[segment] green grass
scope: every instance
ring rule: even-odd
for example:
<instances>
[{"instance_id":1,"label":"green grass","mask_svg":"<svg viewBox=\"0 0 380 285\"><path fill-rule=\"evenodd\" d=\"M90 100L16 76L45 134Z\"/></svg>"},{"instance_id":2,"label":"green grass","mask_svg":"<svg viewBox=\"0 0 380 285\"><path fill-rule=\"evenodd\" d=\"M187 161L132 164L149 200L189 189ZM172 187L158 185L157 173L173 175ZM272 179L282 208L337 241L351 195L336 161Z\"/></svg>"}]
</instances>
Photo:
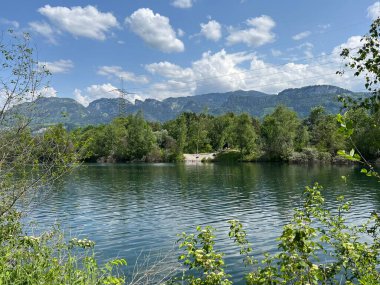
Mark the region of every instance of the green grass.
<instances>
[{"instance_id":1,"label":"green grass","mask_svg":"<svg viewBox=\"0 0 380 285\"><path fill-rule=\"evenodd\" d=\"M220 152L216 155L215 160L217 162L237 162L241 160L241 154L239 151L235 150L228 150L230 151L226 151Z\"/></svg>"}]
</instances>

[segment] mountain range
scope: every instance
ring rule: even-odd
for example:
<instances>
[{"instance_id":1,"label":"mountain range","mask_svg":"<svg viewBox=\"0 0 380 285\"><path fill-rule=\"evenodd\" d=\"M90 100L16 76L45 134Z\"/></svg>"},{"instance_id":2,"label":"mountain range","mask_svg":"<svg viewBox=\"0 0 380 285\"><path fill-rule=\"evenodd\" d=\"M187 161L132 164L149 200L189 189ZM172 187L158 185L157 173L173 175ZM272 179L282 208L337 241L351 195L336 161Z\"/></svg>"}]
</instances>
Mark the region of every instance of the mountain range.
<instances>
[{"instance_id":1,"label":"mountain range","mask_svg":"<svg viewBox=\"0 0 380 285\"><path fill-rule=\"evenodd\" d=\"M33 125L38 126L44 126L63 122L69 128L94 124L102 124L110 122L116 117L124 113L126 115L135 113L141 110L147 120L163 122L174 118L184 112L206 112L213 115L218 115L229 112L240 113L245 112L257 117L262 117L272 112L277 105L284 105L296 111L300 117L306 117L314 106L324 106L328 112L335 113L339 112L341 104L338 100L338 95L348 95L352 97L362 97L367 93L357 93L339 87L328 85L316 85L284 90L277 94L268 94L256 91L237 91L222 93L213 93L184 97L168 98L161 101L153 99L147 99L143 101L138 100L134 103L120 98L103 98L93 101L86 108L73 99L69 98L45 97L15 106L11 111L16 113L33 111Z\"/></svg>"}]
</instances>

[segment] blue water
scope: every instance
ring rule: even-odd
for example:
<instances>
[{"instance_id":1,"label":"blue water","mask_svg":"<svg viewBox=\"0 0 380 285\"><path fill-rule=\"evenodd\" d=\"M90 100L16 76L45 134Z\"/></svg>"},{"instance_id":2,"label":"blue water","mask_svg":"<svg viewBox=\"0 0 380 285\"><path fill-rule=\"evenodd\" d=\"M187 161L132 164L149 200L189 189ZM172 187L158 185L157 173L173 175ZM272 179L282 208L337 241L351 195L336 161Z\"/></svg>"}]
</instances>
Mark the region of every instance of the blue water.
<instances>
[{"instance_id":1,"label":"blue water","mask_svg":"<svg viewBox=\"0 0 380 285\"><path fill-rule=\"evenodd\" d=\"M280 235L282 226L292 217L292 209L300 204L300 197L305 185L311 185L317 181L325 187L324 193L328 206L334 206L336 196L343 195L354 203L350 219L363 220L374 210L380 210L380 185L376 180L363 176L356 167L288 165L284 164L261 163L263 164L239 164L235 165L207 164L190 165L180 164L153 164L83 165L69 175L47 195L38 198L29 210L27 220L37 221L40 228L47 229L58 221L68 236L86 237L95 241L100 260L105 261L115 257L125 258L129 263L127 274L131 274L137 262L142 263L149 256L152 263L166 256L165 264L175 264L178 252L175 245L177 234L183 232L194 232L197 225L210 225L216 228L216 248L224 252L227 266L227 272L231 273L235 282L241 283L244 273L242 269L242 258L238 255L239 250L228 238L228 219L240 219L246 227L256 255L277 250L276 238ZM348 178L346 185L341 178L342 174Z\"/></svg>"}]
</instances>

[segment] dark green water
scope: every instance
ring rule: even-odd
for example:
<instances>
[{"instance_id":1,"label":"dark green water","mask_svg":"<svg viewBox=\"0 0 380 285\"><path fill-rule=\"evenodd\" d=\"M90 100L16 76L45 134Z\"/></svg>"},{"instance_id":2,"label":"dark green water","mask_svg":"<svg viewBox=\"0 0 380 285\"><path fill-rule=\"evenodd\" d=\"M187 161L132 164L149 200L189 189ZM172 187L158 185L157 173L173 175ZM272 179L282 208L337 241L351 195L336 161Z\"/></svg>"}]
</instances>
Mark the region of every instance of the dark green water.
<instances>
[{"instance_id":1,"label":"dark green water","mask_svg":"<svg viewBox=\"0 0 380 285\"><path fill-rule=\"evenodd\" d=\"M228 229L227 221L232 218L241 220L246 226L256 254L276 251L275 238L279 236L282 227L291 217L293 208L300 204L300 196L305 185L311 185L317 181L325 187L324 193L328 206L334 206L336 197L343 194L354 203L351 216L358 220L368 217L371 211L380 209L380 185L376 180L365 177L354 167L289 165L288 164L243 164L233 165L207 164L191 165L159 164L117 165L83 165L71 175L56 189L31 209L28 219L35 220L45 228L59 221L66 233L73 236L87 237L95 241L97 250L102 260L114 257L126 257L131 269L139 256L163 254L173 249L177 233L194 231L195 225L211 225L217 229L217 248L226 253L227 271L233 275L235 281L241 280L243 275L241 271L242 265L237 249L227 237ZM342 174L348 177L347 185L341 180Z\"/></svg>"}]
</instances>

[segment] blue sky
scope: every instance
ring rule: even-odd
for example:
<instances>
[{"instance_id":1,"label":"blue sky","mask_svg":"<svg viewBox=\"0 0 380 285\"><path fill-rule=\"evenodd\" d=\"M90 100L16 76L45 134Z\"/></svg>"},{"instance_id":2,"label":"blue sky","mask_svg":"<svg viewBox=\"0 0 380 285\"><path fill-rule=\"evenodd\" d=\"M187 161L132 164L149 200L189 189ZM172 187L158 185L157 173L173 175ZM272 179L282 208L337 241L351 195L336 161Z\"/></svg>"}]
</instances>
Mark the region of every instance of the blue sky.
<instances>
[{"instance_id":1,"label":"blue sky","mask_svg":"<svg viewBox=\"0 0 380 285\"><path fill-rule=\"evenodd\" d=\"M161 99L169 97L185 96L213 92L222 92L242 89L276 93L284 89L315 84L331 84L358 91L364 90L360 79L354 79L349 72L342 77L335 75L335 71L343 66L338 53L342 47L356 48L360 43L360 36L366 33L372 20L380 15L380 2L371 0L330 0L308 1L294 0L282 1L266 0L153 0L123 1L117 0L99 1L30 1L12 0L3 2L0 13L0 27L3 32L11 27L16 30L30 32L38 53L38 60L47 66L53 74L50 80L50 87L43 92L47 96L72 97L85 105L101 97L115 97L120 95L114 89L121 87L121 77L125 89L136 94L129 94L129 100L150 98Z\"/></svg>"}]
</instances>

